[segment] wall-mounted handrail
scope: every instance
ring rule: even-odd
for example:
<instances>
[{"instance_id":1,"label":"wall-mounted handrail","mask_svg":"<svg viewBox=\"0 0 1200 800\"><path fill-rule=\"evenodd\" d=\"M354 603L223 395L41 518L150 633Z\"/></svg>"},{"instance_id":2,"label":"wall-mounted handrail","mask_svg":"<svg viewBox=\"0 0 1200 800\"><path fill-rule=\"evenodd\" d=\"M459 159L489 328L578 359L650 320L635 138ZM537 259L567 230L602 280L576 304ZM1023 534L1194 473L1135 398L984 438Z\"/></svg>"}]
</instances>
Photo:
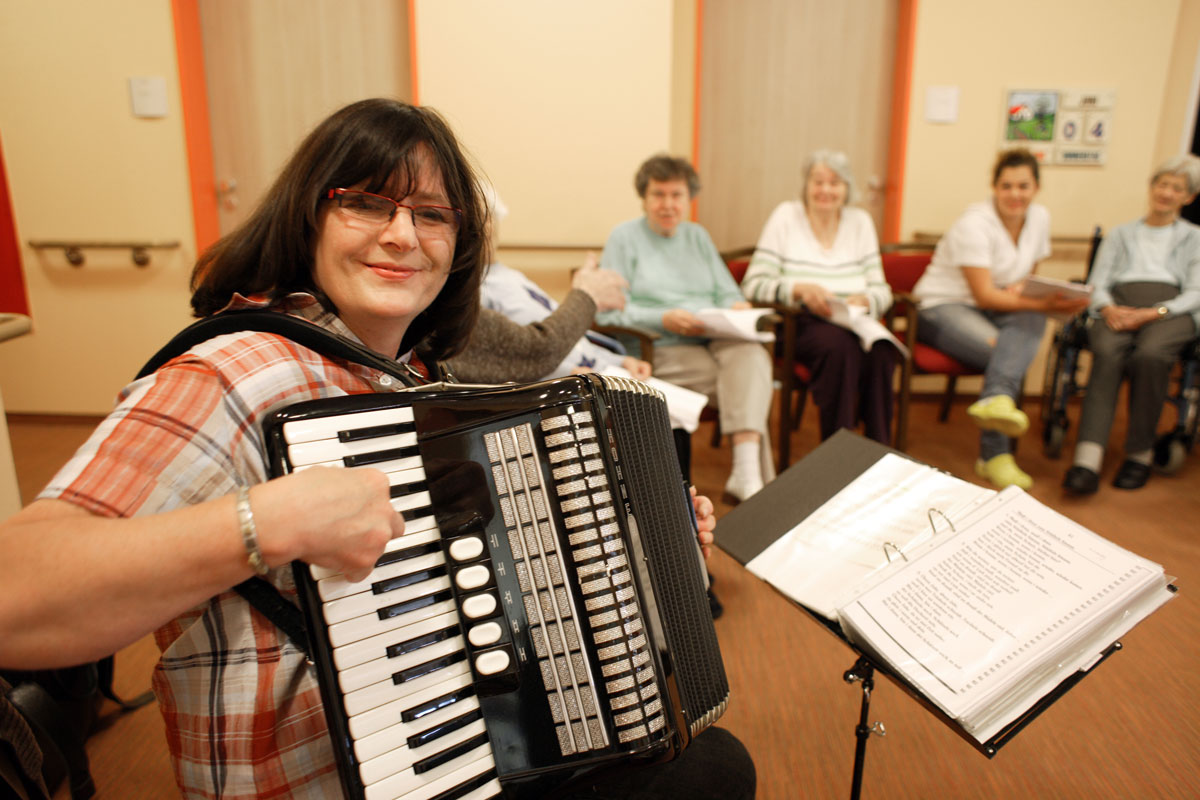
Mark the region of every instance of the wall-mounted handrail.
<instances>
[{"instance_id":1,"label":"wall-mounted handrail","mask_svg":"<svg viewBox=\"0 0 1200 800\"><path fill-rule=\"evenodd\" d=\"M130 249L133 264L139 267L146 267L150 263L149 249L174 249L180 247L180 242L176 240L156 242L152 241L106 241L84 240L28 240L29 246L38 249L63 249L66 260L73 266L80 267L85 263L84 249Z\"/></svg>"}]
</instances>

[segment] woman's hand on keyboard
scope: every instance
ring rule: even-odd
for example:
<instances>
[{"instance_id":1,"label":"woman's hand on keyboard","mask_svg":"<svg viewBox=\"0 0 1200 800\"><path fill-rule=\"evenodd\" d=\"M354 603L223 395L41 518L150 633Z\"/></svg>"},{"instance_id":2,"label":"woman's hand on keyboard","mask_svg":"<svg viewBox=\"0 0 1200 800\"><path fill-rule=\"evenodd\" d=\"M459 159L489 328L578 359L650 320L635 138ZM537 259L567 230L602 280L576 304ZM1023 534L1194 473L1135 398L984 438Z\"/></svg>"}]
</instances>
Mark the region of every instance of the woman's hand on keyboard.
<instances>
[{"instance_id":1,"label":"woman's hand on keyboard","mask_svg":"<svg viewBox=\"0 0 1200 800\"><path fill-rule=\"evenodd\" d=\"M390 505L388 477L379 470L364 467L345 469L313 467L255 487L250 498L259 533L259 543L268 564L274 566L296 559L343 572L348 580L355 582L367 577L389 541L404 532L403 518Z\"/></svg>"}]
</instances>

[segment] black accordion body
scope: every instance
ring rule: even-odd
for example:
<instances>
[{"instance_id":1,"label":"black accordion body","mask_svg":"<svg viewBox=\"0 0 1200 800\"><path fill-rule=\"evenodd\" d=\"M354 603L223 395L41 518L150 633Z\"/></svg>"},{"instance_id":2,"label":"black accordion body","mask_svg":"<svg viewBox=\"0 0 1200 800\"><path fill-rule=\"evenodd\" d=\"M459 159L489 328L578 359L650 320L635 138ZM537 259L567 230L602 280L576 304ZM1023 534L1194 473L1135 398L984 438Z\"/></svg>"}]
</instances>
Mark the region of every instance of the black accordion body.
<instances>
[{"instance_id":1,"label":"black accordion body","mask_svg":"<svg viewBox=\"0 0 1200 800\"><path fill-rule=\"evenodd\" d=\"M514 387L441 386L387 395L358 395L299 403L274 414L265 427L274 477L311 466L372 466L389 473L393 506L406 517L406 534L391 543L368 580L350 585L338 574L297 562L294 573L309 629L325 708L347 797L369 800L440 800L533 796L581 772L630 761L670 760L726 709L728 686L706 597L691 504L680 474L662 395L639 382L590 374Z\"/></svg>"}]
</instances>

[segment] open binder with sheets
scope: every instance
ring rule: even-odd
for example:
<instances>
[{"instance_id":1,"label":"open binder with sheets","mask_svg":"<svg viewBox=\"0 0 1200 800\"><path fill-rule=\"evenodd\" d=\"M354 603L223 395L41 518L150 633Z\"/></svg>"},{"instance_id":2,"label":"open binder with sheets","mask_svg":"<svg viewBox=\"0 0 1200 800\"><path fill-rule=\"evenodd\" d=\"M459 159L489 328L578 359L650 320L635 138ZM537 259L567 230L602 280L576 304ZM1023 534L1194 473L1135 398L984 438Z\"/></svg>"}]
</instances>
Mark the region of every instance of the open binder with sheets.
<instances>
[{"instance_id":1,"label":"open binder with sheets","mask_svg":"<svg viewBox=\"0 0 1200 800\"><path fill-rule=\"evenodd\" d=\"M800 463L788 492L804 493L805 476L820 475L826 486L813 486L812 508L794 507L797 518L787 527L751 508L757 496L725 517L718 526L717 539L750 570L796 602L944 717L990 756L1019 720L1024 724L1112 650L1114 642L1175 595L1163 568L1082 527L1014 486L999 492L970 484L847 433L837 435L812 454L817 466ZM829 470L846 472L845 462L863 465L833 490ZM746 541L747 524L758 529ZM839 448L847 449L848 459L837 458ZM775 529L764 535L762 524Z\"/></svg>"}]
</instances>

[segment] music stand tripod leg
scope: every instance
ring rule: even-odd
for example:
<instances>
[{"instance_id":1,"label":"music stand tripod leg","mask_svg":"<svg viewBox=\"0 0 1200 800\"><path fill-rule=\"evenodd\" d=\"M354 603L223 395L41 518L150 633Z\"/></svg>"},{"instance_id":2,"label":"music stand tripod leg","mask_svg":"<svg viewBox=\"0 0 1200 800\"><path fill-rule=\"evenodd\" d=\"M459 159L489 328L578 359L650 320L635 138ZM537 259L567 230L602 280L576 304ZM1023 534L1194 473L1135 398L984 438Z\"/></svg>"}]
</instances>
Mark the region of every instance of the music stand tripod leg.
<instances>
[{"instance_id":1,"label":"music stand tripod leg","mask_svg":"<svg viewBox=\"0 0 1200 800\"><path fill-rule=\"evenodd\" d=\"M868 724L870 697L873 686L874 667L866 658L860 657L852 667L844 673L844 679L847 683L862 682L862 696L859 722L855 729L856 744L851 793L851 800L860 800L867 739L873 733L883 736L885 732L882 723Z\"/></svg>"}]
</instances>

